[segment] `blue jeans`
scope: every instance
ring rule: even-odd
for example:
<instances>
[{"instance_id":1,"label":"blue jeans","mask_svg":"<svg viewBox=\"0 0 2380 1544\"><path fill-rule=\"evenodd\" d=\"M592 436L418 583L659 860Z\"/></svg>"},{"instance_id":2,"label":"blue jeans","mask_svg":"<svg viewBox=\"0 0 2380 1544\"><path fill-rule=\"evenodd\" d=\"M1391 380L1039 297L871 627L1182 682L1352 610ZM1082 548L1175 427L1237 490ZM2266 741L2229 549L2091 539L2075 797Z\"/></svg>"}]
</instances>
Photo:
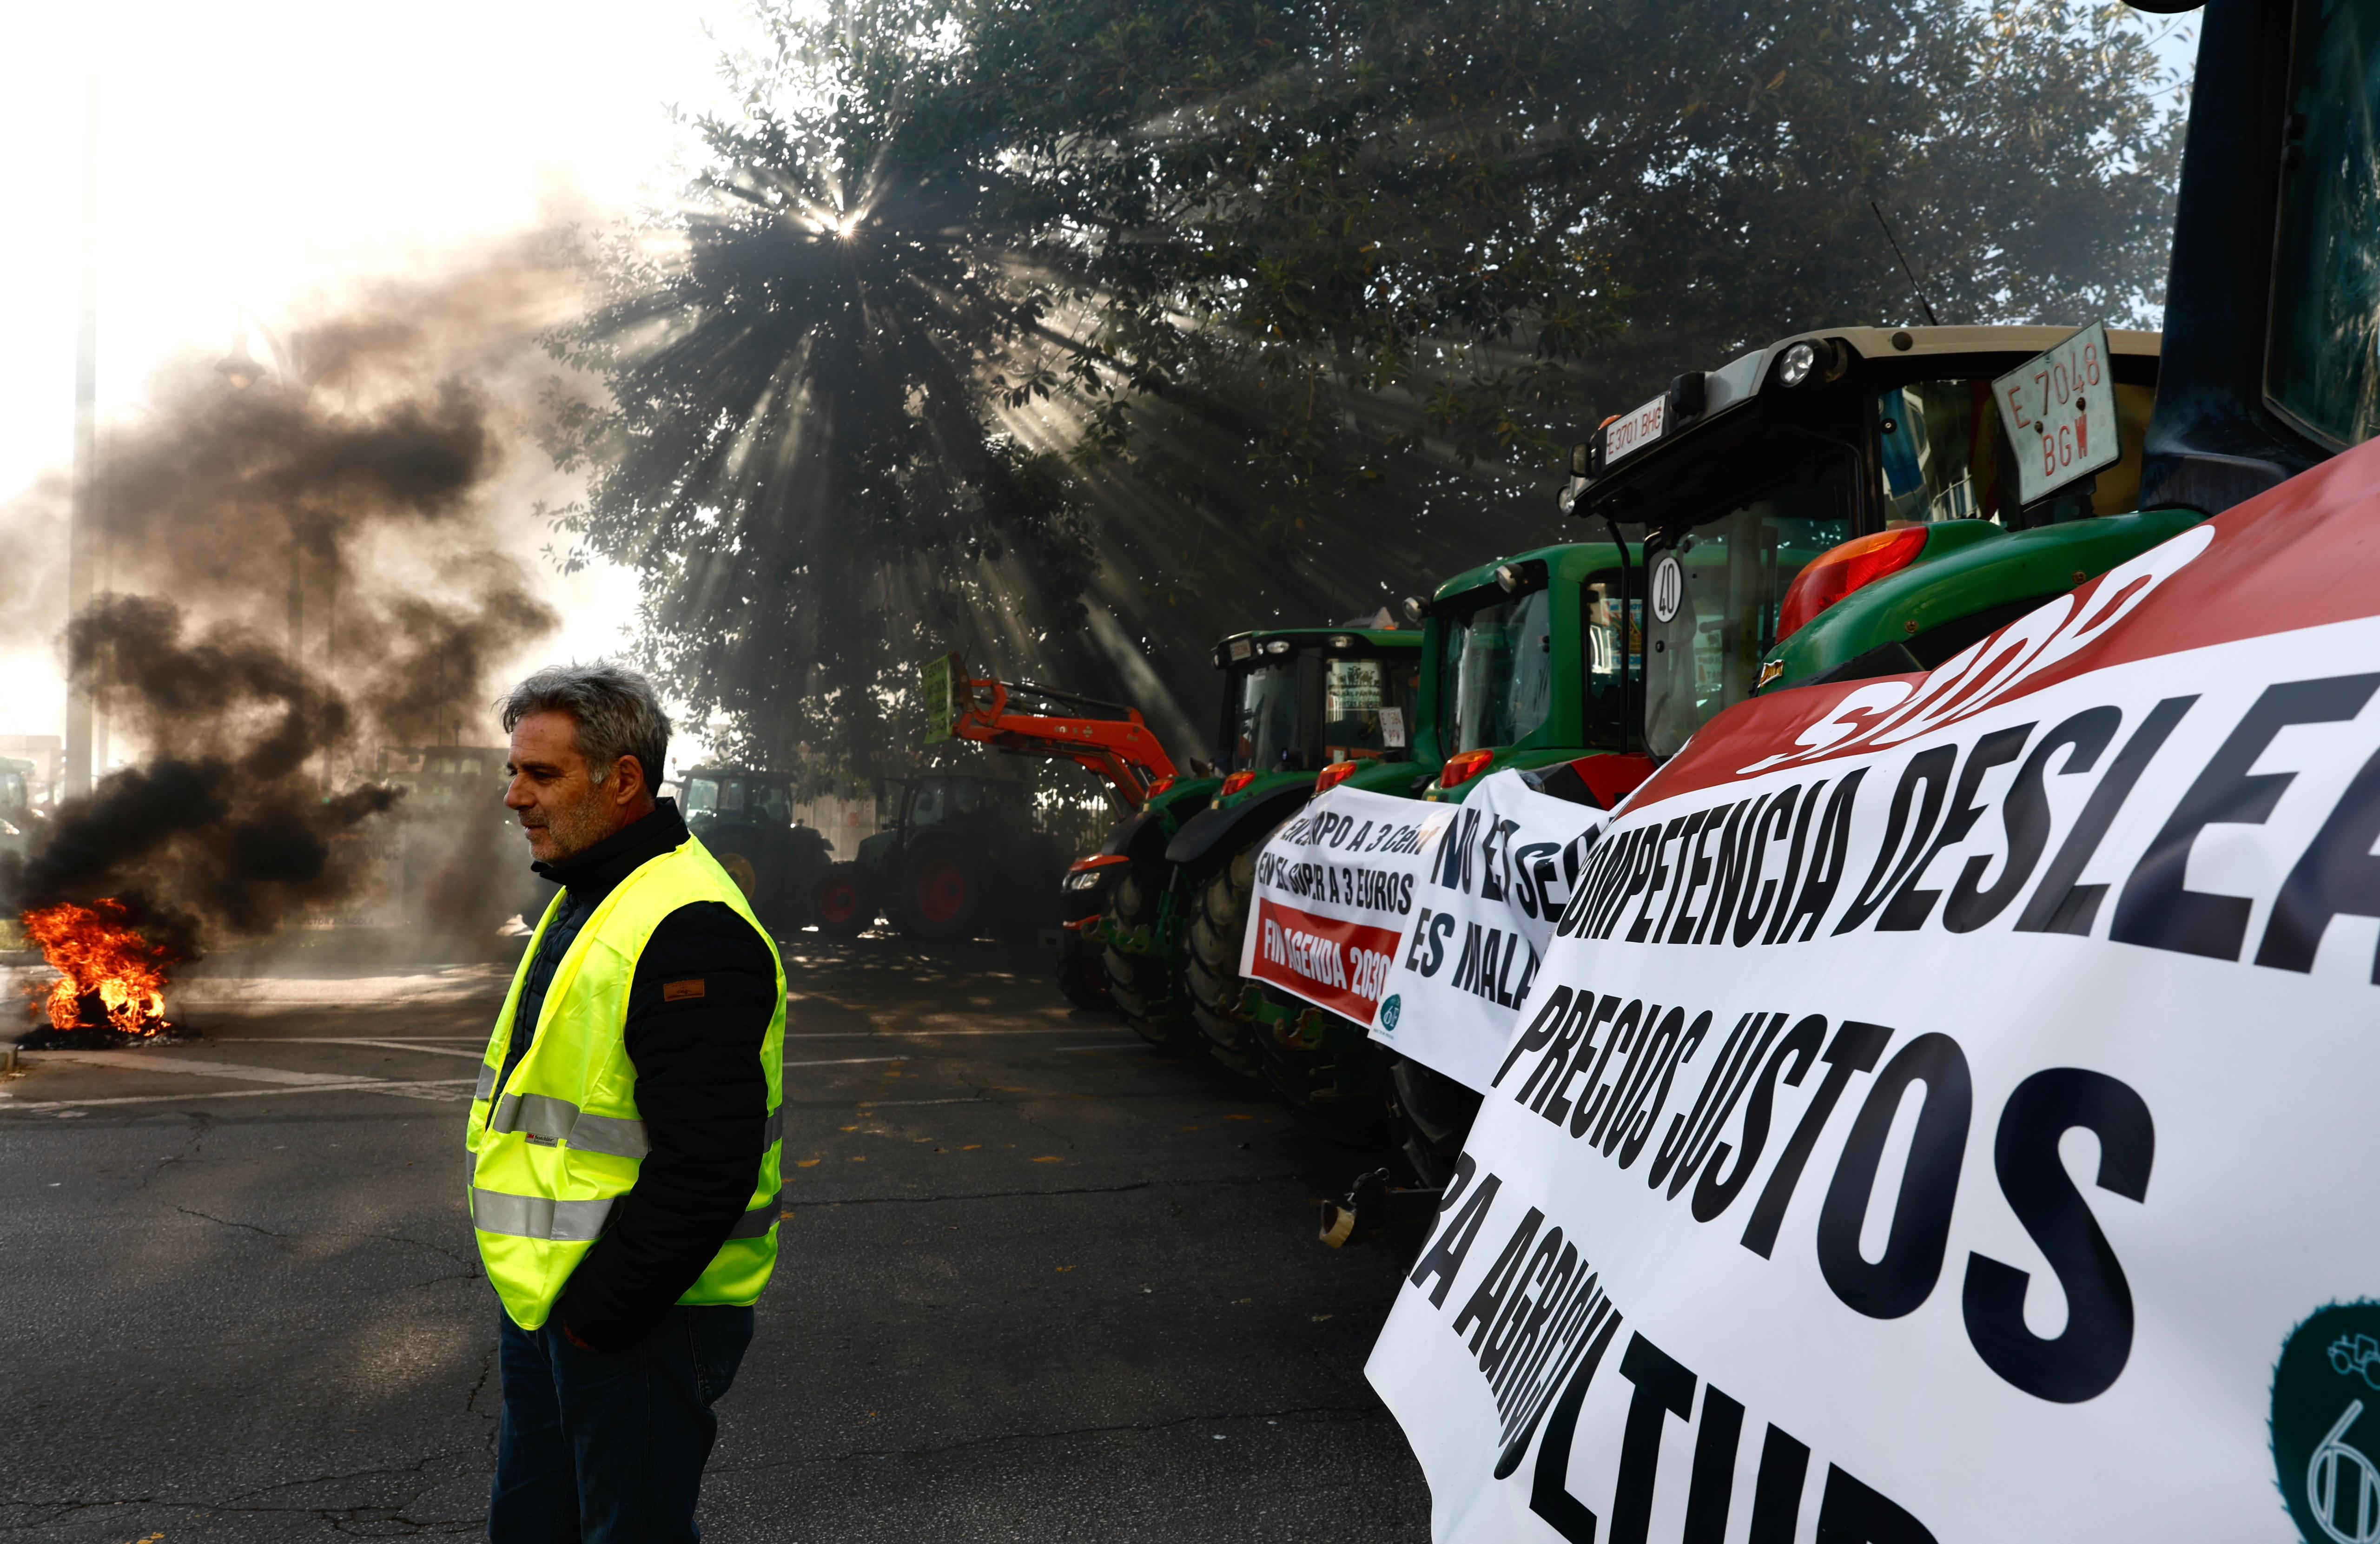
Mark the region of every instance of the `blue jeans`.
<instances>
[{"instance_id":1,"label":"blue jeans","mask_svg":"<svg viewBox=\"0 0 2380 1544\"><path fill-rule=\"evenodd\" d=\"M694 1518L702 1473L718 1429L711 1405L728 1389L753 1335L754 1311L749 1307L673 1306L658 1327L634 1347L619 1352L585 1351L568 1342L556 1319L536 1331L523 1331L499 1309L502 1416L488 1529L493 1544L692 1544L700 1538Z\"/></svg>"}]
</instances>

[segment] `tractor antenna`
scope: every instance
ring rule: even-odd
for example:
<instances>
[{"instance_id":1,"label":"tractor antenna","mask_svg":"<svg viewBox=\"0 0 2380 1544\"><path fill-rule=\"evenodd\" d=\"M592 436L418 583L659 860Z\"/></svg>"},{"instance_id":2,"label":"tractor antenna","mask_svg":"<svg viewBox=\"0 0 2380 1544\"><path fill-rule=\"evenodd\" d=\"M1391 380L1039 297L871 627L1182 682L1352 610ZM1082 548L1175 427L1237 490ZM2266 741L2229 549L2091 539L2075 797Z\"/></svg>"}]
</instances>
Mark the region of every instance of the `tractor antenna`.
<instances>
[{"instance_id":1,"label":"tractor antenna","mask_svg":"<svg viewBox=\"0 0 2380 1544\"><path fill-rule=\"evenodd\" d=\"M1916 277L1876 201L1870 200L1870 207L1910 282L1930 325L1939 326L1935 311L1926 296L1924 286Z\"/></svg>"}]
</instances>

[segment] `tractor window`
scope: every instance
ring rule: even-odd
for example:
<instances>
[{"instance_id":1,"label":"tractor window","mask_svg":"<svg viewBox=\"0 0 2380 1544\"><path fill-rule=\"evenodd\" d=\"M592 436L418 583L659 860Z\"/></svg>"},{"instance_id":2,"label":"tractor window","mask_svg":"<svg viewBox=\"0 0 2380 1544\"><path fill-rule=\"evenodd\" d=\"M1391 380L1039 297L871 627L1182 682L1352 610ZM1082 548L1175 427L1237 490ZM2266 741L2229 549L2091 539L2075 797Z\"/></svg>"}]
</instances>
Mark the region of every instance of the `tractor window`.
<instances>
[{"instance_id":1,"label":"tractor window","mask_svg":"<svg viewBox=\"0 0 2380 1544\"><path fill-rule=\"evenodd\" d=\"M1401 760L1409 743L1415 672L1409 659L1365 658L1330 658L1325 662L1323 734L1325 761Z\"/></svg>"},{"instance_id":2,"label":"tractor window","mask_svg":"<svg viewBox=\"0 0 2380 1544\"><path fill-rule=\"evenodd\" d=\"M2380 266L2371 260L2374 236L2380 234L2380 144L2375 144L2375 111L2380 111L2380 0L2328 0L2300 5L2292 115L2305 131L2283 166L2265 387L2268 402L2300 425L2338 447L2359 444L2380 429Z\"/></svg>"},{"instance_id":3,"label":"tractor window","mask_svg":"<svg viewBox=\"0 0 2380 1544\"><path fill-rule=\"evenodd\" d=\"M1813 444L1781 465L1771 463L1712 498L1707 514L1682 532L1670 526L1648 547L1645 575L1651 653L1645 663L1645 741L1655 756L1673 755L1692 733L1726 706L1751 697L1762 658L1775 641L1778 606L1791 579L1806 563L1855 534L1852 496L1855 461L1839 446Z\"/></svg>"},{"instance_id":4,"label":"tractor window","mask_svg":"<svg viewBox=\"0 0 2380 1544\"><path fill-rule=\"evenodd\" d=\"M1590 747L1627 749L1641 737L1627 721L1630 702L1642 703L1641 687L1622 689L1642 679L1644 600L1640 592L1630 594L1625 640L1621 635L1622 575L1616 568L1598 574L1586 583L1581 602L1585 624L1585 743ZM1641 591L1642 577L1632 576L1633 588ZM1626 650L1623 678L1622 643Z\"/></svg>"},{"instance_id":5,"label":"tractor window","mask_svg":"<svg viewBox=\"0 0 2380 1544\"><path fill-rule=\"evenodd\" d=\"M1300 751L1297 671L1293 655L1250 666L1233 676L1229 760L1232 771L1273 772L1285 766Z\"/></svg>"},{"instance_id":6,"label":"tractor window","mask_svg":"<svg viewBox=\"0 0 2380 1544\"><path fill-rule=\"evenodd\" d=\"M717 809L719 802L719 784L715 780L705 778L689 778L686 783L684 812L687 815L713 812Z\"/></svg>"},{"instance_id":7,"label":"tractor window","mask_svg":"<svg viewBox=\"0 0 2380 1544\"><path fill-rule=\"evenodd\" d=\"M20 773L11 771L0 772L0 809L22 809L29 807L25 780Z\"/></svg>"},{"instance_id":8,"label":"tractor window","mask_svg":"<svg viewBox=\"0 0 2380 1544\"><path fill-rule=\"evenodd\" d=\"M1545 589L1510 596L1490 589L1488 600L1465 612L1450 614L1441 635L1445 652L1440 674L1439 738L1441 753L1514 744L1545 723L1551 707L1550 595Z\"/></svg>"},{"instance_id":9,"label":"tractor window","mask_svg":"<svg viewBox=\"0 0 2380 1544\"><path fill-rule=\"evenodd\" d=\"M1922 382L1888 388L1878 395L1876 413L1882 488L1890 520L1918 522L1998 517L2000 511L2000 454L1997 410L1989 380Z\"/></svg>"},{"instance_id":10,"label":"tractor window","mask_svg":"<svg viewBox=\"0 0 2380 1544\"><path fill-rule=\"evenodd\" d=\"M721 813L742 813L746 806L746 784L742 779L728 779L721 784L719 809Z\"/></svg>"},{"instance_id":11,"label":"tractor window","mask_svg":"<svg viewBox=\"0 0 2380 1544\"><path fill-rule=\"evenodd\" d=\"M923 784L915 790L910 808L908 823L917 827L942 823L945 819L945 784L936 781Z\"/></svg>"},{"instance_id":12,"label":"tractor window","mask_svg":"<svg viewBox=\"0 0 2380 1544\"><path fill-rule=\"evenodd\" d=\"M790 798L784 787L777 784L756 784L752 790L753 808L759 818L768 823L790 825L794 822Z\"/></svg>"}]
</instances>

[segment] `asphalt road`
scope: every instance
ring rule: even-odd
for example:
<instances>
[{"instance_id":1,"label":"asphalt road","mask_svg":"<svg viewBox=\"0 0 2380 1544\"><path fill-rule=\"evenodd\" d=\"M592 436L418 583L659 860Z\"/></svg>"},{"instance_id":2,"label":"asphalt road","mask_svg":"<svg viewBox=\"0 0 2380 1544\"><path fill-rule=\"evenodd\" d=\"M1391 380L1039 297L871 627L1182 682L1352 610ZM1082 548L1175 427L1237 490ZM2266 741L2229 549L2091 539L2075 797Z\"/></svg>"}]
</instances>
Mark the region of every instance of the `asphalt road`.
<instances>
[{"instance_id":1,"label":"asphalt road","mask_svg":"<svg viewBox=\"0 0 2380 1544\"><path fill-rule=\"evenodd\" d=\"M701 1519L709 1540L1423 1540L1428 1502L1420 1473L1361 1371L1413 1241L1334 1253L1314 1241L1314 1201L1363 1165L1215 1066L1148 1050L1117 1021L1066 1009L1030 952L980 944L934 955L876 939L789 948L785 1223L754 1348L725 1401ZM0 1091L0 1221L9 1319L0 1373L0 1538L117 1544L479 1533L493 1457L495 1301L479 1270L462 1203L465 1102L503 973L485 967L192 979L175 999L194 1041L79 1061L42 1056Z\"/></svg>"}]
</instances>

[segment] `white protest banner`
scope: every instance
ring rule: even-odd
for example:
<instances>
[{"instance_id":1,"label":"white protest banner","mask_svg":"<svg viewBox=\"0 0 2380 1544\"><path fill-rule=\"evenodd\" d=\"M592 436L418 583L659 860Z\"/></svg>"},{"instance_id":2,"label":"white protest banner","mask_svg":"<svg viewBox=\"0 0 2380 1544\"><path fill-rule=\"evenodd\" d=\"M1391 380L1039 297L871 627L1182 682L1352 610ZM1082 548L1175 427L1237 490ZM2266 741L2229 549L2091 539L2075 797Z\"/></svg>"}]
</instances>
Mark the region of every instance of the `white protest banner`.
<instances>
[{"instance_id":1,"label":"white protest banner","mask_svg":"<svg viewBox=\"0 0 2380 1544\"><path fill-rule=\"evenodd\" d=\"M1395 970L1370 1026L1372 1038L1467 1088L1484 1091L1509 1039L1513 1018L1528 993L1547 942L1576 881L1593 833L1608 817L1602 809L1537 792L1515 771L1483 778L1422 859L1415 910L1406 920Z\"/></svg>"},{"instance_id":2,"label":"white protest banner","mask_svg":"<svg viewBox=\"0 0 2380 1544\"><path fill-rule=\"evenodd\" d=\"M1359 1024L1370 1025L1409 919L1423 857L1454 812L1451 808L1340 787L1320 794L1267 842L1256 860L1252 914L1246 930L1239 971L1244 978L1270 984Z\"/></svg>"},{"instance_id":3,"label":"white protest banner","mask_svg":"<svg viewBox=\"0 0 2380 1544\"><path fill-rule=\"evenodd\" d=\"M2020 619L1932 673L1755 698L1705 726L1597 840L1491 1083L1470 1143L1367 1368L1427 1471L1437 1540L1815 1540L1853 1544L2164 1538L2380 1539L2380 1125L2372 1112L2380 1077L2380 444L2350 452Z\"/></svg>"}]
</instances>

